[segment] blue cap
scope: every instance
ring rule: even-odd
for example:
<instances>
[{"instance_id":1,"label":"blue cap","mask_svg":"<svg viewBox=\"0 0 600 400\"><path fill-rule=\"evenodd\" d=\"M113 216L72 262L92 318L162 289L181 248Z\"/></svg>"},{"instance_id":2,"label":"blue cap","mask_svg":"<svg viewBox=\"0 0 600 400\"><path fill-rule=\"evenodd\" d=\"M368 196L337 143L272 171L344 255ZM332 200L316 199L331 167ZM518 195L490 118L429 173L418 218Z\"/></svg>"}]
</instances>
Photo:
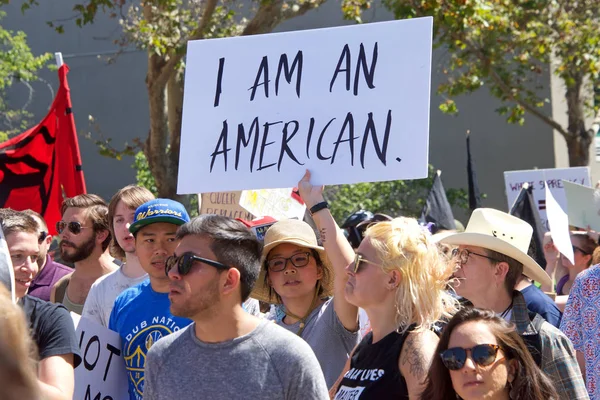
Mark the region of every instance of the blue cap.
<instances>
[{"instance_id":1,"label":"blue cap","mask_svg":"<svg viewBox=\"0 0 600 400\"><path fill-rule=\"evenodd\" d=\"M134 221L129 227L129 231L134 234L143 227L150 224L162 222L174 224L179 226L190 221L189 216L184 206L180 203L170 199L163 199L159 198L147 202L138 207L135 212Z\"/></svg>"}]
</instances>

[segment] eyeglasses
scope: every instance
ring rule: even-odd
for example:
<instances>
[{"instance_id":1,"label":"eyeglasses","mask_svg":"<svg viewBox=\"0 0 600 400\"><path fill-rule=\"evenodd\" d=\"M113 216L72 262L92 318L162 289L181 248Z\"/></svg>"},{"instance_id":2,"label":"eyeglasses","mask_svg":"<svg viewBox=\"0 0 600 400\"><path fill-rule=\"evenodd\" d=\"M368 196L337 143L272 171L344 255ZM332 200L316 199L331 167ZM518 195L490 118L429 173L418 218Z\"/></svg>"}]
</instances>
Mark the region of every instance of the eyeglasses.
<instances>
[{"instance_id":1,"label":"eyeglasses","mask_svg":"<svg viewBox=\"0 0 600 400\"><path fill-rule=\"evenodd\" d=\"M292 257L287 258L281 257L274 257L266 262L269 270L273 272L280 272L285 270L288 261L290 261L294 267L300 268L308 265L310 258L311 254L312 253L308 252L295 253Z\"/></svg>"},{"instance_id":2,"label":"eyeglasses","mask_svg":"<svg viewBox=\"0 0 600 400\"><path fill-rule=\"evenodd\" d=\"M457 258L460 264L463 265L467 263L470 256L470 255L474 255L478 256L492 260L496 262L500 262L500 261L496 259L482 254L476 253L466 249L461 250L457 248L456 248L452 250L452 258Z\"/></svg>"},{"instance_id":3,"label":"eyeglasses","mask_svg":"<svg viewBox=\"0 0 600 400\"><path fill-rule=\"evenodd\" d=\"M447 349L440 354L443 363L448 370L456 371L461 369L464 367L467 357L467 352L471 352L471 357L474 363L483 367L488 366L495 362L498 351L501 346L490 344L480 344L468 349L458 347Z\"/></svg>"},{"instance_id":4,"label":"eyeglasses","mask_svg":"<svg viewBox=\"0 0 600 400\"><path fill-rule=\"evenodd\" d=\"M202 262L218 269L226 270L230 269L230 267L217 261L211 260L197 256L189 252L187 252L178 257L174 255L167 258L165 265L165 273L168 277L170 271L173 267L177 266L177 270L179 275L183 276L187 275L190 271L195 261Z\"/></svg>"},{"instance_id":5,"label":"eyeglasses","mask_svg":"<svg viewBox=\"0 0 600 400\"><path fill-rule=\"evenodd\" d=\"M41 231L38 237L38 244L42 244L44 240L45 240L48 235L48 233L44 231Z\"/></svg>"},{"instance_id":6,"label":"eyeglasses","mask_svg":"<svg viewBox=\"0 0 600 400\"><path fill-rule=\"evenodd\" d=\"M361 271L361 267L360 266L361 262L368 263L370 264L379 266L379 264L373 262L368 260L364 259L362 255L357 253L355 256L354 261L354 266L353 273L356 274Z\"/></svg>"},{"instance_id":7,"label":"eyeglasses","mask_svg":"<svg viewBox=\"0 0 600 400\"><path fill-rule=\"evenodd\" d=\"M579 252L584 255L588 255L591 254L585 251L581 248L577 246L573 245L572 248L573 248L573 252L579 251Z\"/></svg>"},{"instance_id":8,"label":"eyeglasses","mask_svg":"<svg viewBox=\"0 0 600 400\"><path fill-rule=\"evenodd\" d=\"M82 229L85 229L90 227L85 227L81 225L81 223L74 221L68 223L64 221L61 220L56 223L56 229L59 234L62 234L66 227L72 234L77 235L81 232Z\"/></svg>"}]
</instances>

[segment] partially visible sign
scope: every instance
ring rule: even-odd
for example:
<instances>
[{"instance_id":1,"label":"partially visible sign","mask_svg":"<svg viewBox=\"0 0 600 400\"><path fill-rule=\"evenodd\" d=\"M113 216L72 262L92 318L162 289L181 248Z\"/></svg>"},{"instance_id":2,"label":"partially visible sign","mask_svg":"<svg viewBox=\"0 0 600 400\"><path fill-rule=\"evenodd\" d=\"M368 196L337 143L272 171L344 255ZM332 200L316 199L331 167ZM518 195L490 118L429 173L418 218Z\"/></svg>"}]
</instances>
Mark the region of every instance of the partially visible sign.
<instances>
[{"instance_id":1,"label":"partially visible sign","mask_svg":"<svg viewBox=\"0 0 600 400\"><path fill-rule=\"evenodd\" d=\"M199 214L214 214L226 216L233 218L240 218L249 221L254 219L254 215L239 205L240 200L241 191L231 191L229 192L216 192L199 194L200 206Z\"/></svg>"},{"instance_id":2,"label":"partially visible sign","mask_svg":"<svg viewBox=\"0 0 600 400\"><path fill-rule=\"evenodd\" d=\"M563 182L565 192L567 199L567 212L570 225L580 228L585 229L589 226L593 231L600 232L600 191L584 186L568 182Z\"/></svg>"},{"instance_id":3,"label":"partially visible sign","mask_svg":"<svg viewBox=\"0 0 600 400\"><path fill-rule=\"evenodd\" d=\"M552 192L554 198L563 210L567 210L567 205L566 198L563 187L563 181L573 182L585 186L591 186L590 170L589 167L575 167L573 168L539 169L532 170L510 171L505 171L504 174L508 207L509 210L517 198L524 183L528 183L533 189L532 194L540 215L541 222L545 229L549 231L548 219L546 209L546 185Z\"/></svg>"},{"instance_id":4,"label":"partially visible sign","mask_svg":"<svg viewBox=\"0 0 600 400\"><path fill-rule=\"evenodd\" d=\"M82 357L82 362L75 370L75 388L73 400L91 400L95 399L108 400L119 400L129 398L128 391L127 373L124 360L121 354L121 339L119 334L104 327L86 318L82 318L78 321L76 332L79 339L80 353Z\"/></svg>"},{"instance_id":5,"label":"partially visible sign","mask_svg":"<svg viewBox=\"0 0 600 400\"><path fill-rule=\"evenodd\" d=\"M13 304L15 301L14 275L14 271L10 255L5 237L1 227L0 228L0 283L4 285L11 293L11 297Z\"/></svg>"},{"instance_id":6,"label":"partially visible sign","mask_svg":"<svg viewBox=\"0 0 600 400\"><path fill-rule=\"evenodd\" d=\"M546 188L547 214L552 239L554 244L560 253L564 256L574 265L574 255L570 237L569 224L569 220L567 214L554 198L553 194L547 186Z\"/></svg>"},{"instance_id":7,"label":"partially visible sign","mask_svg":"<svg viewBox=\"0 0 600 400\"><path fill-rule=\"evenodd\" d=\"M274 189L246 190L242 191L239 204L245 209L255 215L260 217L265 216L269 216L278 220L295 218L302 220L305 213L306 207L293 192L293 188L286 188L284 189Z\"/></svg>"}]
</instances>

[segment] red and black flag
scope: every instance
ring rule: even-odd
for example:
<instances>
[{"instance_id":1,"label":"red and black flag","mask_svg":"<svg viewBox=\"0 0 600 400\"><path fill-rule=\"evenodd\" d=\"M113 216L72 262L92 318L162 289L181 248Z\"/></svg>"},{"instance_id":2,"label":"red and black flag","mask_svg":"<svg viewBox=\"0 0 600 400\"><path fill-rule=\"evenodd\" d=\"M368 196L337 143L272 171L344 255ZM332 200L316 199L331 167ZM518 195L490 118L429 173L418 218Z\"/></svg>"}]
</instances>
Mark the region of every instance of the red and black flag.
<instances>
[{"instance_id":1,"label":"red and black flag","mask_svg":"<svg viewBox=\"0 0 600 400\"><path fill-rule=\"evenodd\" d=\"M528 251L528 255L536 261L541 267L545 269L546 263L543 251L543 238L545 230L543 229L540 217L533 196L533 187L525 183L522 188L509 213L512 215L517 217L530 224L534 230Z\"/></svg>"},{"instance_id":2,"label":"red and black flag","mask_svg":"<svg viewBox=\"0 0 600 400\"><path fill-rule=\"evenodd\" d=\"M434 223L435 227L432 232L433 233L440 230L455 230L456 226L450 203L447 198L441 179L441 171L438 170L434 176L433 183L424 205L420 219L420 222L425 223Z\"/></svg>"},{"instance_id":3,"label":"red and black flag","mask_svg":"<svg viewBox=\"0 0 600 400\"><path fill-rule=\"evenodd\" d=\"M60 85L57 94L47 115L40 124L9 140L0 144L0 208L11 208L17 210L33 209L43 215L51 234L55 234L55 223L61 219L60 208L64 196L72 197L86 192L86 188L83 173L70 96L70 91L67 80L68 67L65 63L58 70Z\"/></svg>"}]
</instances>

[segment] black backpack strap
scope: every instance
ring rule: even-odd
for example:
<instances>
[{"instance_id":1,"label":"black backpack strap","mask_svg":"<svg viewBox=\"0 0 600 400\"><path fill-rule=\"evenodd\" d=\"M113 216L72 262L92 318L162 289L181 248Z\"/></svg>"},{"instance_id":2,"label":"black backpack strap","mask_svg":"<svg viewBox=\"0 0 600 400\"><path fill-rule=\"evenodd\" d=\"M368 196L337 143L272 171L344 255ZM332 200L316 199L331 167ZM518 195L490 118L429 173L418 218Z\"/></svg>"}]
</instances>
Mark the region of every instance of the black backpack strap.
<instances>
[{"instance_id":1,"label":"black backpack strap","mask_svg":"<svg viewBox=\"0 0 600 400\"><path fill-rule=\"evenodd\" d=\"M535 312L529 311L529 318L534 328L535 333L525 334L521 335L531 354L537 366L541 368L542 358L542 346L540 332L542 325L545 321L543 317Z\"/></svg>"}]
</instances>

